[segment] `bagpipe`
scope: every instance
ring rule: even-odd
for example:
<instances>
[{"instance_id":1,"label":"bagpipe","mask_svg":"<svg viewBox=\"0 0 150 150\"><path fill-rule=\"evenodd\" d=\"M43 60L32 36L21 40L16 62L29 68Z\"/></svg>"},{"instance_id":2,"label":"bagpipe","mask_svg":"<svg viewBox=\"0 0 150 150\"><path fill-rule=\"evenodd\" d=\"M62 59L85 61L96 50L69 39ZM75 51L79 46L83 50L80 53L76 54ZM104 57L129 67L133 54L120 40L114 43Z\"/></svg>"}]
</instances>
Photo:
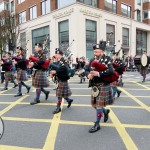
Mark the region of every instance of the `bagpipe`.
<instances>
[{"instance_id":1,"label":"bagpipe","mask_svg":"<svg viewBox=\"0 0 150 150\"><path fill-rule=\"evenodd\" d=\"M54 63L50 64L50 70L55 70L56 71L62 66L66 66L68 70L68 75L69 77L73 77L75 73L75 70L70 68L69 67L69 60L73 54L71 53L70 48L74 41L74 39L70 45L69 45L67 49L63 51L63 56L60 60L58 64Z\"/></svg>"},{"instance_id":2,"label":"bagpipe","mask_svg":"<svg viewBox=\"0 0 150 150\"><path fill-rule=\"evenodd\" d=\"M47 60L46 58L45 62L40 66L44 69L48 69L49 68L50 60ZM40 60L38 59L40 58L35 57L31 55L29 58L29 61L34 62L34 63Z\"/></svg>"},{"instance_id":3,"label":"bagpipe","mask_svg":"<svg viewBox=\"0 0 150 150\"><path fill-rule=\"evenodd\" d=\"M2 58L1 61L3 62L3 66L8 70L11 71L13 65L12 64L6 65L5 62L7 62L7 59Z\"/></svg>"},{"instance_id":4,"label":"bagpipe","mask_svg":"<svg viewBox=\"0 0 150 150\"><path fill-rule=\"evenodd\" d=\"M119 58L115 59L112 63L113 67L114 67L115 71L119 73L119 75L122 75L123 73L126 69L126 67L123 61L124 60L122 60ZM119 51L115 53L116 55L117 57L118 55L121 50L121 48Z\"/></svg>"},{"instance_id":5,"label":"bagpipe","mask_svg":"<svg viewBox=\"0 0 150 150\"><path fill-rule=\"evenodd\" d=\"M12 60L15 60L18 64L19 61L23 60L20 56L14 56L13 55ZM24 61L24 65L29 65L29 60L27 59L23 59L26 61Z\"/></svg>"},{"instance_id":6,"label":"bagpipe","mask_svg":"<svg viewBox=\"0 0 150 150\"><path fill-rule=\"evenodd\" d=\"M29 57L29 61L31 62L35 62L34 63L40 60L43 56L44 54L46 58L46 54L48 53L47 46L48 41L49 37L49 35L47 35L45 40L43 42L43 50L42 51L38 53L38 57L36 57L32 55ZM45 62L40 66L44 69L48 69L50 64L50 59L45 59ZM51 40L50 41L51 43Z\"/></svg>"},{"instance_id":7,"label":"bagpipe","mask_svg":"<svg viewBox=\"0 0 150 150\"><path fill-rule=\"evenodd\" d=\"M100 63L96 61L92 61L91 66L93 71L94 70L99 72L104 71L107 69L106 65ZM114 71L114 73L112 75L102 78L104 80L110 83L111 83L118 80L119 76L118 72Z\"/></svg>"}]
</instances>

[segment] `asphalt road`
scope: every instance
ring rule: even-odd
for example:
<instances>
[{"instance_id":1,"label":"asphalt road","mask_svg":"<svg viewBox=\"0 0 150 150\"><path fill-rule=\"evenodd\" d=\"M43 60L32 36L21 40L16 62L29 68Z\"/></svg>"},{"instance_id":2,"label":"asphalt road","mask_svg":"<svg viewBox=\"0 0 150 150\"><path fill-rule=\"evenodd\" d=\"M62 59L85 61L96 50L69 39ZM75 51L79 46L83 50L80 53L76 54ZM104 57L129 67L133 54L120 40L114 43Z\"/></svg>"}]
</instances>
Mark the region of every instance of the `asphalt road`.
<instances>
[{"instance_id":1,"label":"asphalt road","mask_svg":"<svg viewBox=\"0 0 150 150\"><path fill-rule=\"evenodd\" d=\"M73 93L72 97L74 101L71 107L67 109L67 103L63 101L61 113L54 115L52 114L56 107L57 99L55 95L54 85L51 81L50 91L50 95L48 101L45 101L45 95L41 93L41 103L37 105L31 106L30 103L35 97L35 90L32 86L31 92L26 95L26 89L23 88L23 97L13 97L17 93L17 89L12 89L13 84L9 84L9 90L0 92L0 114L5 124L4 134L0 142L0 150L54 150L124 150L149 150L150 148L150 82L148 77L146 82L142 84L140 75L136 72L126 72L124 75L124 87L120 88L122 92L120 97L115 99L114 104L107 107L111 110L109 119L107 123L104 123L102 117L101 124L101 130L93 134L87 133L95 120L95 111L90 104L90 94L91 90L88 86L88 81L80 85L78 76L70 79L69 83ZM26 83L31 85L31 79ZM4 85L0 84L0 89L2 89Z\"/></svg>"}]
</instances>

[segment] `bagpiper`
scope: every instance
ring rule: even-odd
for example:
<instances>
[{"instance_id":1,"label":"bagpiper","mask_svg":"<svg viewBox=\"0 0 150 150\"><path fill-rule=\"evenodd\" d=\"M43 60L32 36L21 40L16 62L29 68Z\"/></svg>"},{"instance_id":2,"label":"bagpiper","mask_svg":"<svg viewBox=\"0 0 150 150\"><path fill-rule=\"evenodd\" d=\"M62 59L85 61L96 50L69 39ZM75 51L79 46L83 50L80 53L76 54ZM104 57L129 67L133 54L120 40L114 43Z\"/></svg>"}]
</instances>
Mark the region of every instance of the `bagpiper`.
<instances>
[{"instance_id":1,"label":"bagpiper","mask_svg":"<svg viewBox=\"0 0 150 150\"><path fill-rule=\"evenodd\" d=\"M113 100L112 89L110 85L110 82L108 82L103 78L111 76L114 72L113 71L113 66L112 66L110 57L105 55L106 42L104 41L100 41L100 43L93 46L94 54L96 60L94 59L91 60L89 66L89 71L88 78L90 81L90 86L92 86L91 105L95 108L96 112L96 121L94 125L89 131L89 133L93 133L99 130L100 130L100 121L104 113L104 122L107 122L109 115L110 110L104 108L105 106L113 103ZM106 68L105 70L98 72L100 71L93 71L90 69L91 65L94 61L94 60L98 62L100 65L104 65Z\"/></svg>"},{"instance_id":2,"label":"bagpiper","mask_svg":"<svg viewBox=\"0 0 150 150\"><path fill-rule=\"evenodd\" d=\"M49 81L47 77L47 72L49 65L49 60L48 63L47 62L46 67L42 65L44 65L46 61L46 58L45 53L42 49L42 47L43 47L41 43L36 43L35 46L35 52L37 53L37 57L31 56L30 56L29 60L33 62L30 62L30 68L33 68L32 79L32 86L36 88L36 96L33 102L29 103L32 105L39 103L40 103L40 98L41 90L45 95L45 100L47 100L50 92L44 89L45 88L50 86Z\"/></svg>"},{"instance_id":3,"label":"bagpiper","mask_svg":"<svg viewBox=\"0 0 150 150\"><path fill-rule=\"evenodd\" d=\"M25 84L25 83L23 82L28 80L27 75L27 71L26 73L28 62L25 55L26 55L26 54L25 50L21 47L20 46L16 48L16 51L18 55L13 57L12 59L16 61L15 62L17 70L17 78L16 78L18 82L18 92L15 96L15 97L22 96L22 86L26 87L27 91L28 94L29 92L31 87Z\"/></svg>"},{"instance_id":4,"label":"bagpiper","mask_svg":"<svg viewBox=\"0 0 150 150\"><path fill-rule=\"evenodd\" d=\"M7 54L6 52L5 59L3 58L1 62L1 66L2 66L5 72L4 74L5 78L5 80L4 89L2 89L2 91L5 90L8 90L8 85L9 81L12 81L14 83L14 87L13 88L17 87L19 85L15 82L15 78L14 75L12 71L12 64L13 66L11 58L11 54L9 51Z\"/></svg>"},{"instance_id":5,"label":"bagpiper","mask_svg":"<svg viewBox=\"0 0 150 150\"><path fill-rule=\"evenodd\" d=\"M61 60L63 56L63 52L58 48L56 48L55 53L55 57L58 61L58 62L57 66L58 65L57 69L53 70L50 71L50 74L52 78L55 74L57 76L58 82L58 86L56 90L56 97L58 98L56 110L52 113L55 114L61 112L61 108L62 98L64 98L68 103L68 107L67 105L68 109L71 105L73 101L74 100L68 97L70 97L72 93L68 84L68 81L70 78L68 74L68 66L63 64L60 64L60 60Z\"/></svg>"}]
</instances>

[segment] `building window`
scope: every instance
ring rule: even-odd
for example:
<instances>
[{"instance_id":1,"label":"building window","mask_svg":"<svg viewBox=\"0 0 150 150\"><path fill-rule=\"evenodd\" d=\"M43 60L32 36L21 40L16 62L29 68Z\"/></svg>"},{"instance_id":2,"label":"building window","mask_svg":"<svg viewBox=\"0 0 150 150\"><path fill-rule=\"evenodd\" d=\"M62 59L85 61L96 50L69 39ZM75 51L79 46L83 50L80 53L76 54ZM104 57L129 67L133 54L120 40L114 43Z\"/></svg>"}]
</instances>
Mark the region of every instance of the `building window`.
<instances>
[{"instance_id":1,"label":"building window","mask_svg":"<svg viewBox=\"0 0 150 150\"><path fill-rule=\"evenodd\" d=\"M25 1L26 0L18 0L18 4L19 4Z\"/></svg>"},{"instance_id":2,"label":"building window","mask_svg":"<svg viewBox=\"0 0 150 150\"><path fill-rule=\"evenodd\" d=\"M137 30L136 33L136 54L141 54L144 52L142 51L147 51L147 32L145 31Z\"/></svg>"},{"instance_id":3,"label":"building window","mask_svg":"<svg viewBox=\"0 0 150 150\"><path fill-rule=\"evenodd\" d=\"M143 13L143 19L150 19L150 10L144 10Z\"/></svg>"},{"instance_id":4,"label":"building window","mask_svg":"<svg viewBox=\"0 0 150 150\"><path fill-rule=\"evenodd\" d=\"M131 7L127 5L123 4L121 4L121 11L122 15L129 17L131 17Z\"/></svg>"},{"instance_id":5,"label":"building window","mask_svg":"<svg viewBox=\"0 0 150 150\"><path fill-rule=\"evenodd\" d=\"M110 24L106 24L106 35L107 49L107 54L109 54L113 49L114 51L115 39L115 26Z\"/></svg>"},{"instance_id":6,"label":"building window","mask_svg":"<svg viewBox=\"0 0 150 150\"><path fill-rule=\"evenodd\" d=\"M57 7L58 9L66 6L72 4L76 2L76 0L57 0Z\"/></svg>"},{"instance_id":7,"label":"building window","mask_svg":"<svg viewBox=\"0 0 150 150\"><path fill-rule=\"evenodd\" d=\"M11 12L14 12L14 1L11 1Z\"/></svg>"},{"instance_id":8,"label":"building window","mask_svg":"<svg viewBox=\"0 0 150 150\"><path fill-rule=\"evenodd\" d=\"M26 11L19 13L19 24L21 24L25 22L26 22Z\"/></svg>"},{"instance_id":9,"label":"building window","mask_svg":"<svg viewBox=\"0 0 150 150\"><path fill-rule=\"evenodd\" d=\"M48 35L48 40L50 38L49 35L49 26L44 26L46 27L39 28L32 31L32 41L33 53L34 51L34 47L35 43L42 43L43 45L43 43L46 39ZM50 42L47 43L47 48L50 49Z\"/></svg>"},{"instance_id":10,"label":"building window","mask_svg":"<svg viewBox=\"0 0 150 150\"><path fill-rule=\"evenodd\" d=\"M3 2L1 3L0 4L0 11L7 10L9 10L9 3L7 2Z\"/></svg>"},{"instance_id":11,"label":"building window","mask_svg":"<svg viewBox=\"0 0 150 150\"><path fill-rule=\"evenodd\" d=\"M150 0L143 0L143 3L148 2L150 2Z\"/></svg>"},{"instance_id":12,"label":"building window","mask_svg":"<svg viewBox=\"0 0 150 150\"><path fill-rule=\"evenodd\" d=\"M86 20L86 58L92 58L93 56L93 44L97 43L97 22L95 21L90 20Z\"/></svg>"},{"instance_id":13,"label":"building window","mask_svg":"<svg viewBox=\"0 0 150 150\"><path fill-rule=\"evenodd\" d=\"M50 4L50 0L45 0L41 2L42 10L42 15L44 15L50 13L50 6L51 8Z\"/></svg>"},{"instance_id":14,"label":"building window","mask_svg":"<svg viewBox=\"0 0 150 150\"><path fill-rule=\"evenodd\" d=\"M122 46L129 47L129 29L127 28L123 28L122 41Z\"/></svg>"},{"instance_id":15,"label":"building window","mask_svg":"<svg viewBox=\"0 0 150 150\"><path fill-rule=\"evenodd\" d=\"M105 0L105 10L115 13L118 13L116 12L117 8L116 10L117 5L116 7L117 4L117 1L115 0Z\"/></svg>"},{"instance_id":16,"label":"building window","mask_svg":"<svg viewBox=\"0 0 150 150\"><path fill-rule=\"evenodd\" d=\"M137 5L141 5L141 0L137 0Z\"/></svg>"},{"instance_id":17,"label":"building window","mask_svg":"<svg viewBox=\"0 0 150 150\"><path fill-rule=\"evenodd\" d=\"M64 50L67 49L68 45L69 47L69 21L68 20L64 20L66 21L59 22L59 45L60 49Z\"/></svg>"},{"instance_id":18,"label":"building window","mask_svg":"<svg viewBox=\"0 0 150 150\"><path fill-rule=\"evenodd\" d=\"M30 8L30 20L37 18L37 8L38 7L34 6Z\"/></svg>"},{"instance_id":19,"label":"building window","mask_svg":"<svg viewBox=\"0 0 150 150\"><path fill-rule=\"evenodd\" d=\"M139 10L137 10L137 21L141 22L141 11Z\"/></svg>"},{"instance_id":20,"label":"building window","mask_svg":"<svg viewBox=\"0 0 150 150\"><path fill-rule=\"evenodd\" d=\"M26 47L26 33L24 32L22 33L20 33L20 39L21 47L25 49Z\"/></svg>"},{"instance_id":21,"label":"building window","mask_svg":"<svg viewBox=\"0 0 150 150\"><path fill-rule=\"evenodd\" d=\"M89 5L96 7L98 7L98 0L79 0L79 2Z\"/></svg>"}]
</instances>

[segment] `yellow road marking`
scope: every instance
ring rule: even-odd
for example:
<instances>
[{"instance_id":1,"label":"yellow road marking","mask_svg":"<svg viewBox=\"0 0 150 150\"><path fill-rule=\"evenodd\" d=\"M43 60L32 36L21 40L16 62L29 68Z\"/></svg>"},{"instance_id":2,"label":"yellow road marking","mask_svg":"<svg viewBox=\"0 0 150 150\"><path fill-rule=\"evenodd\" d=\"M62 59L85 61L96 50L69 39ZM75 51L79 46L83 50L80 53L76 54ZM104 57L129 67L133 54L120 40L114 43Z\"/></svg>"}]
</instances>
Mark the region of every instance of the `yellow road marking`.
<instances>
[{"instance_id":1,"label":"yellow road marking","mask_svg":"<svg viewBox=\"0 0 150 150\"><path fill-rule=\"evenodd\" d=\"M113 105L109 107L114 108L125 108L129 109L127 108L140 109L145 109L140 106L123 106L117 105ZM73 104L70 106L77 107L91 107L91 105L89 104ZM38 104L36 105L38 106L56 106L56 103L40 103ZM30 103L28 102L21 102L16 105L30 105ZM0 104L11 104L14 102L0 102ZM64 104L64 106L67 106L69 104Z\"/></svg>"},{"instance_id":2,"label":"yellow road marking","mask_svg":"<svg viewBox=\"0 0 150 150\"><path fill-rule=\"evenodd\" d=\"M1 116L5 113L11 109L23 100L27 97L29 96L27 95L26 95L22 97L16 101L11 104L7 107L1 111L0 112L0 116Z\"/></svg>"},{"instance_id":3,"label":"yellow road marking","mask_svg":"<svg viewBox=\"0 0 150 150\"><path fill-rule=\"evenodd\" d=\"M45 144L43 148L43 150L54 150L55 142L57 135L59 125L60 117L61 119L61 114L62 112L59 113L54 115L53 119L51 120L54 122L51 123L50 130L49 130ZM61 106L62 107L63 107L64 99L63 100Z\"/></svg>"},{"instance_id":4,"label":"yellow road marking","mask_svg":"<svg viewBox=\"0 0 150 150\"><path fill-rule=\"evenodd\" d=\"M146 90L150 90L150 88L142 84L136 82L132 82L134 83L147 89L143 89L145 90L148 89Z\"/></svg>"},{"instance_id":5,"label":"yellow road marking","mask_svg":"<svg viewBox=\"0 0 150 150\"><path fill-rule=\"evenodd\" d=\"M52 122L63 124L78 125L87 125L85 126L93 125L93 122L86 122L82 121L84 122L78 121L74 121L64 120L60 120L44 119L39 119L29 118L25 118L9 117L3 117L3 120L13 121L32 122L48 123L54 123ZM138 124L140 125L134 124L122 124L123 127L128 128L139 128L146 129L150 129L150 125L142 125ZM116 126L112 123L101 123L102 126L113 127L114 127Z\"/></svg>"},{"instance_id":6,"label":"yellow road marking","mask_svg":"<svg viewBox=\"0 0 150 150\"><path fill-rule=\"evenodd\" d=\"M110 116L110 117L115 127L123 141L125 145L128 150L138 150L137 146L135 144L127 132L125 128L124 126L123 128L123 126L117 117L111 109Z\"/></svg>"},{"instance_id":7,"label":"yellow road marking","mask_svg":"<svg viewBox=\"0 0 150 150\"><path fill-rule=\"evenodd\" d=\"M142 107L146 110L150 112L150 107L149 107L143 103L134 96L122 88L118 88L131 98Z\"/></svg>"},{"instance_id":8,"label":"yellow road marking","mask_svg":"<svg viewBox=\"0 0 150 150\"><path fill-rule=\"evenodd\" d=\"M31 148L27 148L15 146L1 145L0 146L0 150L41 150L43 149Z\"/></svg>"}]
</instances>

